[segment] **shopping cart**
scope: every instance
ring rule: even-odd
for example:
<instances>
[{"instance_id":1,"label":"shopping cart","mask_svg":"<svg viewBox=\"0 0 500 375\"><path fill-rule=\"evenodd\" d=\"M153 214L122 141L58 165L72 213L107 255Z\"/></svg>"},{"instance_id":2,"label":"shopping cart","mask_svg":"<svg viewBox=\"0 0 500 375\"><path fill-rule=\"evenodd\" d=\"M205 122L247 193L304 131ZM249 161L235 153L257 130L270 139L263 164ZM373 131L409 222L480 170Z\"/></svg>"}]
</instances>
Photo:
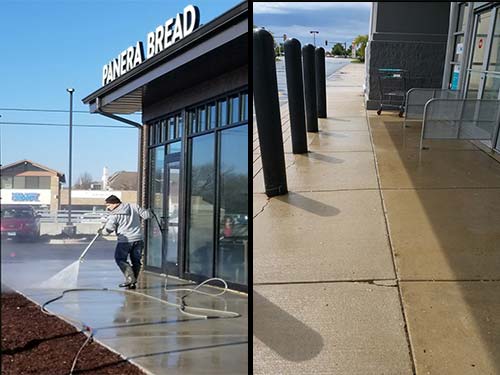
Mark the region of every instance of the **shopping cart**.
<instances>
[{"instance_id":1,"label":"shopping cart","mask_svg":"<svg viewBox=\"0 0 500 375\"><path fill-rule=\"evenodd\" d=\"M380 101L379 109L376 111L379 116L384 109L399 109L399 117L403 117L405 99L407 88L408 73L407 70L387 68L378 69L378 77Z\"/></svg>"}]
</instances>

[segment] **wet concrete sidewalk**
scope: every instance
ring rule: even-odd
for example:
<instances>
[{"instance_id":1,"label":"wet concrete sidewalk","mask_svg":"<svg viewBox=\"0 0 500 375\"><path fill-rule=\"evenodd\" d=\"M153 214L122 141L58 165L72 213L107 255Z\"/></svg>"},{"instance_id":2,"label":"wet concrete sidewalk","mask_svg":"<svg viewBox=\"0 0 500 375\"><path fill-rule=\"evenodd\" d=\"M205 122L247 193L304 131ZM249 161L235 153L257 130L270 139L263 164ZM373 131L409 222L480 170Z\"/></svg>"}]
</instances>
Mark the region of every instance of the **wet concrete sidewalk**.
<instances>
[{"instance_id":1,"label":"wet concrete sidewalk","mask_svg":"<svg viewBox=\"0 0 500 375\"><path fill-rule=\"evenodd\" d=\"M243 294L230 292L218 297L210 297L193 293L184 300L188 306L238 312L241 317L218 319L205 319L185 315L174 306L166 304L166 300L176 303L187 291L169 292L165 291L165 278L145 271L140 277L138 290L126 292L116 286L124 280L113 260L95 260L89 259L80 265L77 288L109 288L109 291L87 290L67 293L64 297L48 305L47 310L74 321L82 321L94 329L96 341L113 351L118 353L150 374L248 374L248 297ZM16 275L37 266L37 277L41 280L64 268L60 265L70 263L57 260L40 260L34 261L24 260L17 263L2 264L2 280L15 283ZM60 295L61 290L49 289L18 288L14 285L9 285L40 305ZM186 288L192 289L197 285L169 277L167 289ZM214 316L229 316L230 314L185 309L191 313ZM220 289L203 286L200 290L209 293L220 293ZM101 249L93 249L94 255ZM34 281L34 276L29 280Z\"/></svg>"},{"instance_id":2,"label":"wet concrete sidewalk","mask_svg":"<svg viewBox=\"0 0 500 375\"><path fill-rule=\"evenodd\" d=\"M418 160L418 126L414 123L403 133L401 120L394 111L376 115L375 111L366 111L363 105L364 64L349 64L327 80L328 118L319 120L319 133L308 133L309 154L292 155L287 106L281 107L289 195L269 199L265 196L257 136L254 129L254 370L257 374L296 374L317 373L340 374L500 374L500 304L500 164L470 143L451 142L431 144L419 167L415 164Z\"/></svg>"}]
</instances>

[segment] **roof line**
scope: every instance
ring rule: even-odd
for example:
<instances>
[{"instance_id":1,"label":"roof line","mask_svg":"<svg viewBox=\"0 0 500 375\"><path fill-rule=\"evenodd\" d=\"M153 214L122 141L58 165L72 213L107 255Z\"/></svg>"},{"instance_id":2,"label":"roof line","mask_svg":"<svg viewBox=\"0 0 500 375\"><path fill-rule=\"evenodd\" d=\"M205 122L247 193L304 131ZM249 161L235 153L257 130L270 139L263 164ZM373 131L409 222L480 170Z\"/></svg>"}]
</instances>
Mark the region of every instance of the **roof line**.
<instances>
[{"instance_id":1,"label":"roof line","mask_svg":"<svg viewBox=\"0 0 500 375\"><path fill-rule=\"evenodd\" d=\"M28 159L25 159L18 161L1 167L1 170L4 170L20 164L27 163L29 163L37 167L45 170L51 172L58 174L56 175L64 176L64 174L53 169L47 167L43 165L32 161Z\"/></svg>"},{"instance_id":2,"label":"roof line","mask_svg":"<svg viewBox=\"0 0 500 375\"><path fill-rule=\"evenodd\" d=\"M125 83L142 74L146 71L150 69L155 65L174 54L182 52L183 49L190 47L190 45L197 42L215 30L223 26L244 14L248 12L248 1L244 1L230 9L208 23L203 25L193 32L169 48L165 49L157 54L146 60L141 64L113 81L107 85L103 86L81 100L84 104L88 104L93 100L102 95L114 90Z\"/></svg>"}]
</instances>

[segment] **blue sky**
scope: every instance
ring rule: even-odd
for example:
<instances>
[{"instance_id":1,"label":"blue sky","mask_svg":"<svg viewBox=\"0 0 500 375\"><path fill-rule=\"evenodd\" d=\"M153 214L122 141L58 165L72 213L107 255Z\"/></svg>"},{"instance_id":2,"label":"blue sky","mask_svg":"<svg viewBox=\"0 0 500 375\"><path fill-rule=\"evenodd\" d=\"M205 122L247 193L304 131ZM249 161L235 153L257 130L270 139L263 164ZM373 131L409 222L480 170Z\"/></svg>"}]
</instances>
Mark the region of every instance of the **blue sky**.
<instances>
[{"instance_id":1,"label":"blue sky","mask_svg":"<svg viewBox=\"0 0 500 375\"><path fill-rule=\"evenodd\" d=\"M2 0L0 7L0 30L2 50L0 62L0 162L3 166L22 159L29 159L68 175L69 113L55 113L8 111L7 108L69 109L69 95L65 88L75 88L73 110L89 112L81 99L101 87L102 66L118 56L120 52L141 40L145 46L147 33L182 11L187 4L197 5L200 10L201 24L205 24L241 2L241 0L199 0L193 1L171 0ZM73 184L84 171L90 173L95 180L99 180L105 165L111 173L122 170L135 171L137 167L137 129L95 114L73 113ZM25 122L67 124L61 127L42 125L32 126L3 124L2 122ZM117 126L121 128L77 127L78 124ZM135 115L131 119L140 122L140 116Z\"/></svg>"},{"instance_id":2,"label":"blue sky","mask_svg":"<svg viewBox=\"0 0 500 375\"><path fill-rule=\"evenodd\" d=\"M281 37L286 33L288 38L293 37L299 40L302 44L313 43L313 38L309 31L320 31L316 36L316 45L325 47L325 40L328 40L328 49L333 46L332 42L347 42L347 47L357 35L368 34L370 17L371 3L367 2L255 2L254 7L254 25L263 26L277 36Z\"/></svg>"}]
</instances>

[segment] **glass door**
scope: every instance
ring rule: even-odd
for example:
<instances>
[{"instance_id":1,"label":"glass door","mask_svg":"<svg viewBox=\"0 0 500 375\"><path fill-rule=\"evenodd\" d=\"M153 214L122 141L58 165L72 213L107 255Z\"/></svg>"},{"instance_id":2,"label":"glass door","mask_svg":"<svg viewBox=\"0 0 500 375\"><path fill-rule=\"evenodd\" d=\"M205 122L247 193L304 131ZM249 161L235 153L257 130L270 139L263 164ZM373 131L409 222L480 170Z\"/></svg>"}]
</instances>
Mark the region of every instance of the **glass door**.
<instances>
[{"instance_id":1,"label":"glass door","mask_svg":"<svg viewBox=\"0 0 500 375\"><path fill-rule=\"evenodd\" d=\"M150 208L156 216L148 224L148 238L146 264L149 268L153 268L160 272L175 276L179 275L178 253L179 223L179 207L180 169L180 141L152 148L150 152L151 167L150 174L151 178L150 187Z\"/></svg>"},{"instance_id":2,"label":"glass door","mask_svg":"<svg viewBox=\"0 0 500 375\"><path fill-rule=\"evenodd\" d=\"M163 270L166 274L179 276L179 221L180 201L179 197L180 187L180 150L181 146L180 141L167 145L167 152L165 160L165 195L164 214L162 215L163 231Z\"/></svg>"},{"instance_id":3,"label":"glass door","mask_svg":"<svg viewBox=\"0 0 500 375\"><path fill-rule=\"evenodd\" d=\"M488 99L500 99L500 7L496 7L496 11L495 24L494 29L487 69L488 73L485 81L483 98ZM500 151L500 132L497 128L496 136L493 140L495 149Z\"/></svg>"},{"instance_id":4,"label":"glass door","mask_svg":"<svg viewBox=\"0 0 500 375\"><path fill-rule=\"evenodd\" d=\"M467 98L472 99L481 99L482 91L484 86L485 74L485 63L487 58L488 44L490 38L488 38L490 28L492 11L489 9L475 15L475 29L473 41L473 51L469 66L468 73Z\"/></svg>"},{"instance_id":5,"label":"glass door","mask_svg":"<svg viewBox=\"0 0 500 375\"><path fill-rule=\"evenodd\" d=\"M162 268L162 253L163 239L162 232L158 223L164 215L164 194L165 150L165 146L160 146L150 149L150 190L149 207L156 217L148 222L148 227L146 266L161 270Z\"/></svg>"}]
</instances>

